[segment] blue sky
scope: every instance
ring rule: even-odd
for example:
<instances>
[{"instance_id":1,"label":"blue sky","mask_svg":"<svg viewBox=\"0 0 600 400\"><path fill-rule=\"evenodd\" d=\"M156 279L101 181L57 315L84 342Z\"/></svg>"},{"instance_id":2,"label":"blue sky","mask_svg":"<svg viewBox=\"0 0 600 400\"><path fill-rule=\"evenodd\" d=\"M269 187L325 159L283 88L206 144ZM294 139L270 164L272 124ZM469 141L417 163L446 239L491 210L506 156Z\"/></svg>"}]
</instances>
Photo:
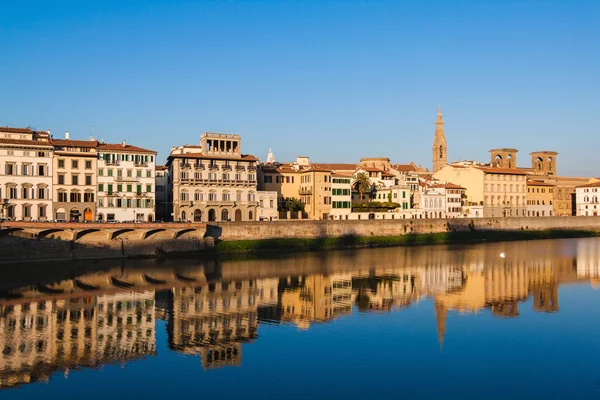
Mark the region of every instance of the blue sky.
<instances>
[{"instance_id":1,"label":"blue sky","mask_svg":"<svg viewBox=\"0 0 600 400\"><path fill-rule=\"evenodd\" d=\"M322 162L357 162L360 157L386 156L399 163L414 161L429 167L437 106L442 105L451 160L470 159L488 161L488 150L497 147L518 147L520 165L529 166L529 151L557 150L559 174L600 175L600 168L594 163L600 143L598 124L600 105L600 1L172 1L58 1L0 0L0 80L4 95L0 96L0 125L51 129L56 138L70 130L72 139L95 137L116 142L123 141L159 150L159 161L165 158L171 146L198 142L201 132L213 131L242 134L242 150L264 159L269 147L282 162L303 154Z\"/></svg>"}]
</instances>

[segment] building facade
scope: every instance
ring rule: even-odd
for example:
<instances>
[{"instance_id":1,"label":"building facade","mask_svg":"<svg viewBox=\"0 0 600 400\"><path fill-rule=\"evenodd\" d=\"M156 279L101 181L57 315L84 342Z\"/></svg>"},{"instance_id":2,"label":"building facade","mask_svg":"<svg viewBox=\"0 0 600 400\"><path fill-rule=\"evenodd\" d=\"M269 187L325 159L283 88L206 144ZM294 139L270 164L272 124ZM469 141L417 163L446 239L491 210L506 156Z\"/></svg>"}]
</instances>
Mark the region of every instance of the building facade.
<instances>
[{"instance_id":1,"label":"building facade","mask_svg":"<svg viewBox=\"0 0 600 400\"><path fill-rule=\"evenodd\" d=\"M52 218L52 201L53 147L50 141L50 132L36 131L26 128L16 128L0 127L0 219L5 219L29 221L34 220L44 221Z\"/></svg>"},{"instance_id":2,"label":"building facade","mask_svg":"<svg viewBox=\"0 0 600 400\"><path fill-rule=\"evenodd\" d=\"M255 221L257 217L257 158L251 155L241 154L241 136L233 134L205 133L201 135L200 145L184 145L172 149L167 162L170 177L173 207L173 218L177 220L198 222L221 221Z\"/></svg>"},{"instance_id":3,"label":"building facade","mask_svg":"<svg viewBox=\"0 0 600 400\"><path fill-rule=\"evenodd\" d=\"M67 132L64 139L51 139L54 146L53 171L53 200L52 212L54 220L83 221L94 221L96 214L97 156L97 150L98 142L94 140L70 140Z\"/></svg>"},{"instance_id":4,"label":"building facade","mask_svg":"<svg viewBox=\"0 0 600 400\"><path fill-rule=\"evenodd\" d=\"M277 207L278 197L278 193L274 191L267 192L265 191L257 191L257 198L258 204L257 213L258 221L272 221L278 219L278 211Z\"/></svg>"},{"instance_id":5,"label":"building facade","mask_svg":"<svg viewBox=\"0 0 600 400\"><path fill-rule=\"evenodd\" d=\"M331 207L330 218L336 220L348 219L348 217L352 211L352 178L351 174L337 173L332 173L331 177L332 181L331 192Z\"/></svg>"},{"instance_id":6,"label":"building facade","mask_svg":"<svg viewBox=\"0 0 600 400\"><path fill-rule=\"evenodd\" d=\"M596 216L600 215L600 182L593 182L588 184L582 185L575 188L576 204L576 216Z\"/></svg>"},{"instance_id":7,"label":"building facade","mask_svg":"<svg viewBox=\"0 0 600 400\"><path fill-rule=\"evenodd\" d=\"M534 217L554 216L554 207L553 205L554 193L553 193L555 185L537 180L527 180L527 216Z\"/></svg>"},{"instance_id":8,"label":"building facade","mask_svg":"<svg viewBox=\"0 0 600 400\"><path fill-rule=\"evenodd\" d=\"M97 221L153 221L155 217L155 151L133 146L123 142L119 144L111 144L99 143L97 150L98 154L97 175Z\"/></svg>"}]
</instances>

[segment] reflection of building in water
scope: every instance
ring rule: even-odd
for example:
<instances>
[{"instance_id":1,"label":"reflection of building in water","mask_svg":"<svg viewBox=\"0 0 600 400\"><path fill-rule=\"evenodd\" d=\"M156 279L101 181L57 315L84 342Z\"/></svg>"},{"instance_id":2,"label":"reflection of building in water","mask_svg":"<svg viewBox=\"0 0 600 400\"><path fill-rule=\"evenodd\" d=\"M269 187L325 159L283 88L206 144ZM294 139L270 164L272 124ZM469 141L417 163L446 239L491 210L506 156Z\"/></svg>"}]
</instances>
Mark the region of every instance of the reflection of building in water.
<instances>
[{"instance_id":1,"label":"reflection of building in water","mask_svg":"<svg viewBox=\"0 0 600 400\"><path fill-rule=\"evenodd\" d=\"M586 240L581 240L577 242L577 278L600 278L600 247L597 240L592 240L588 239Z\"/></svg>"},{"instance_id":2,"label":"reflection of building in water","mask_svg":"<svg viewBox=\"0 0 600 400\"><path fill-rule=\"evenodd\" d=\"M353 289L356 294L356 302L359 310L363 311L378 310L389 311L396 309L408 307L414 302L420 299L422 286L421 281L422 275L417 268L405 268L404 269L388 270L372 270L365 274L358 273L353 277L352 282Z\"/></svg>"},{"instance_id":3,"label":"reflection of building in water","mask_svg":"<svg viewBox=\"0 0 600 400\"><path fill-rule=\"evenodd\" d=\"M209 368L227 365L239 365L241 361L241 343L254 340L257 336L259 302L276 302L276 279L262 279L231 282L214 282L194 287L172 288L172 305L168 326L170 347L175 350L191 354L201 354L203 368Z\"/></svg>"},{"instance_id":4,"label":"reflection of building in water","mask_svg":"<svg viewBox=\"0 0 600 400\"><path fill-rule=\"evenodd\" d=\"M528 270L523 260L508 260L502 265L496 265L487 267L484 271L485 285L485 304L491 306L493 315L499 316L510 317L518 316L518 302L528 299Z\"/></svg>"},{"instance_id":5,"label":"reflection of building in water","mask_svg":"<svg viewBox=\"0 0 600 400\"><path fill-rule=\"evenodd\" d=\"M352 299L352 274L337 274L327 275L317 274L288 279L280 282L281 302L281 319L295 323L300 328L305 329L309 327L311 321L321 322L330 320L340 315L351 313Z\"/></svg>"},{"instance_id":6,"label":"reflection of building in water","mask_svg":"<svg viewBox=\"0 0 600 400\"><path fill-rule=\"evenodd\" d=\"M11 305L0 305L0 348L2 352L0 359L0 387L8 387L40 380L48 379L53 371L84 367L94 367L100 364L118 361L127 361L148 354L155 354L154 290L89 297L71 298L45 301L41 300Z\"/></svg>"},{"instance_id":7,"label":"reflection of building in water","mask_svg":"<svg viewBox=\"0 0 600 400\"><path fill-rule=\"evenodd\" d=\"M541 259L537 259L528 263L528 281L529 291L533 298L533 310L540 312L558 312L558 274L554 264L547 260Z\"/></svg>"}]
</instances>

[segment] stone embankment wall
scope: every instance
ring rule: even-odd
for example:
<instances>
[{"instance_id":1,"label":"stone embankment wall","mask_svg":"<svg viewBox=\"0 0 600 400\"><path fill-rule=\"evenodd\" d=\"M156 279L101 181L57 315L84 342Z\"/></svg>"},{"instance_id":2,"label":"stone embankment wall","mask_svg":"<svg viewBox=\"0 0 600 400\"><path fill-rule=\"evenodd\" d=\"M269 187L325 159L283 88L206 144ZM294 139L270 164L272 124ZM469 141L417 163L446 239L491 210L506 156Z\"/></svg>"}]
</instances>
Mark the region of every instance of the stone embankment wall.
<instances>
[{"instance_id":1,"label":"stone embankment wall","mask_svg":"<svg viewBox=\"0 0 600 400\"><path fill-rule=\"evenodd\" d=\"M449 219L405 219L401 220L319 221L280 221L269 223L215 223L207 226L207 235L217 240L246 240L288 238L302 238L339 237L348 235L361 236L400 236L410 234L426 234L448 232L482 231L563 230L600 231L600 217L554 217L518 218L509 218Z\"/></svg>"},{"instance_id":2,"label":"stone embankment wall","mask_svg":"<svg viewBox=\"0 0 600 400\"><path fill-rule=\"evenodd\" d=\"M224 241L294 238L302 239L352 236L398 236L414 234L426 234L450 232L485 231L532 231L551 230L600 231L600 217L540 217L534 218L441 219L372 220L348 221L291 221L216 223L203 226L192 224L188 227L175 225L156 227L135 226L119 231L120 227L111 226L112 231L87 229L79 233L71 227L57 227L57 232L47 233L53 229L47 229L45 234L31 234L26 230L16 231L14 222L8 229L0 224L0 263L10 263L30 261L89 260L136 257L154 257L170 253L201 252L214 247L215 242Z\"/></svg>"}]
</instances>

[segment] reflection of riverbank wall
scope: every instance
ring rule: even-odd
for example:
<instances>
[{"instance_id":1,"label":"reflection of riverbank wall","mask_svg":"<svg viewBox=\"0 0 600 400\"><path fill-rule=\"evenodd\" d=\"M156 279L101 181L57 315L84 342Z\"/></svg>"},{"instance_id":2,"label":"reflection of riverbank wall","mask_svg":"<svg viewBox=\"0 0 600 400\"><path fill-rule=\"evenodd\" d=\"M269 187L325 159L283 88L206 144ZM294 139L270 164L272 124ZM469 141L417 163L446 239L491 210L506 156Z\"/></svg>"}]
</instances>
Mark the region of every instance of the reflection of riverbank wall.
<instances>
[{"instance_id":1,"label":"reflection of riverbank wall","mask_svg":"<svg viewBox=\"0 0 600 400\"><path fill-rule=\"evenodd\" d=\"M375 220L353 221L291 221L201 224L137 226L123 227L113 225L109 227L92 226L81 227L67 224L55 227L50 224L40 227L33 224L0 224L0 262L9 263L13 262L146 257L156 257L179 253L200 253L214 250L214 242L218 252L225 253L282 250L311 250L323 248L404 245L529 239L560 237L590 236L600 233L600 217L542 217L538 218L440 219Z\"/></svg>"}]
</instances>

